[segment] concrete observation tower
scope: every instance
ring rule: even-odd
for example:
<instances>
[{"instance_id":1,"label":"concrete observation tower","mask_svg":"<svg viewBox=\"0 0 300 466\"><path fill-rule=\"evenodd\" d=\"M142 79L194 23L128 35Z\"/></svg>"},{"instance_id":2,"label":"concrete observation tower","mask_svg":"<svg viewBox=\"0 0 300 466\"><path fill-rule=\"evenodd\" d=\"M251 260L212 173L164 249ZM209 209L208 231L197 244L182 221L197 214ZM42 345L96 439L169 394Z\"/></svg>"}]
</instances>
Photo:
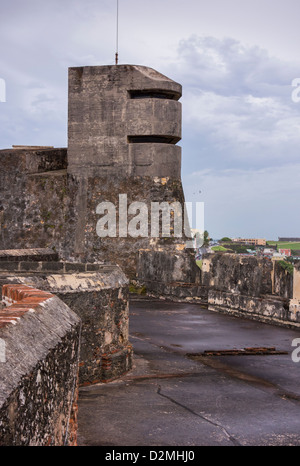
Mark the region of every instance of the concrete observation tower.
<instances>
[{"instance_id":1,"label":"concrete observation tower","mask_svg":"<svg viewBox=\"0 0 300 466\"><path fill-rule=\"evenodd\" d=\"M97 215L97 205L102 202L110 202L118 206L120 194L127 196L127 204L134 202L144 202L150 209L153 202L184 203L184 195L181 180L181 147L177 145L181 138L181 104L179 100L182 94L181 85L149 67L132 65L78 67L69 69L68 153L68 173L75 192L73 233L74 243L70 250L76 260L104 260L119 264L130 278L135 278L141 262L141 251L155 251L161 255L154 258L155 264L160 263L162 254L172 257L176 253L184 263L187 259L189 264L181 265L180 269L184 275L186 267L189 271L186 277L194 267L191 251L184 250L185 239L176 237L169 238L135 237L125 237L117 231L116 238L99 238L96 233ZM161 266L163 270L176 268L175 264L166 264L163 259ZM150 275L156 274L152 268Z\"/></svg>"},{"instance_id":2,"label":"concrete observation tower","mask_svg":"<svg viewBox=\"0 0 300 466\"><path fill-rule=\"evenodd\" d=\"M68 172L80 176L111 176L121 178L136 176L168 177L180 179L181 167L181 148L176 145L181 138L181 104L179 100L182 92L181 85L148 67L129 65L120 65L116 66L105 66L69 68Z\"/></svg>"}]
</instances>

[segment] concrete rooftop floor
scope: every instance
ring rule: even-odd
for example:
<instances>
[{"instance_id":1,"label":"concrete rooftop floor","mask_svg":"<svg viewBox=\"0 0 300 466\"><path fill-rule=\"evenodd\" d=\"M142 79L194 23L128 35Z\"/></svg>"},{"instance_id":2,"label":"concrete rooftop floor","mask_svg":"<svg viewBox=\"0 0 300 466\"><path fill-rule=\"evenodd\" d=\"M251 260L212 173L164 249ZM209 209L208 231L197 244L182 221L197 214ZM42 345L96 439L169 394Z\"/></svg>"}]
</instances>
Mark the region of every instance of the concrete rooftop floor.
<instances>
[{"instance_id":1,"label":"concrete rooftop floor","mask_svg":"<svg viewBox=\"0 0 300 466\"><path fill-rule=\"evenodd\" d=\"M292 362L292 339L300 337L300 331L211 312L195 304L175 303L157 301L137 300L130 303L130 338L134 351L133 369L121 379L105 384L100 384L80 388L78 446L265 446L300 446L300 363ZM186 354L199 353L208 350L241 349L246 347L274 347L279 354L257 355L211 356L201 357L197 360L192 359Z\"/></svg>"}]
</instances>

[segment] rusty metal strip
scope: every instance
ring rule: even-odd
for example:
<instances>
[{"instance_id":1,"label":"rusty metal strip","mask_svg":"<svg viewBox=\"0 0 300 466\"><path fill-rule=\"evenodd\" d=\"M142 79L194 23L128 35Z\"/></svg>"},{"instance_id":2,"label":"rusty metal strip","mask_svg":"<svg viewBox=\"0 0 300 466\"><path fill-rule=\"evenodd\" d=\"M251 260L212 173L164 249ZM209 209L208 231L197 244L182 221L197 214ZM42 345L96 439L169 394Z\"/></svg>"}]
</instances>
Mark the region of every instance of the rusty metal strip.
<instances>
[{"instance_id":1,"label":"rusty metal strip","mask_svg":"<svg viewBox=\"0 0 300 466\"><path fill-rule=\"evenodd\" d=\"M288 354L287 351L278 350L274 347L247 347L242 349L228 349L210 350L206 350L201 353L187 353L186 356L193 359L194 358L206 356L219 356L252 355L277 355Z\"/></svg>"}]
</instances>

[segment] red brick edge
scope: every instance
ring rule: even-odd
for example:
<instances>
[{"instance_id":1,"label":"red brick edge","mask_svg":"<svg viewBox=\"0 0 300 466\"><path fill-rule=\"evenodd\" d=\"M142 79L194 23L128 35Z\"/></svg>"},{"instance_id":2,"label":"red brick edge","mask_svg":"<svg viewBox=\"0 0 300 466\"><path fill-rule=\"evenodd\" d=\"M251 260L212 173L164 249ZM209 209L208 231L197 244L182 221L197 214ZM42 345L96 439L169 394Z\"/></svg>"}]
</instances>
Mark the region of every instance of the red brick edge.
<instances>
[{"instance_id":1,"label":"red brick edge","mask_svg":"<svg viewBox=\"0 0 300 466\"><path fill-rule=\"evenodd\" d=\"M55 297L51 293L39 290L26 285L14 284L5 284L2 288L2 299L4 306L0 311L0 328L10 324L15 324L22 316L28 312L34 312L39 305L50 298Z\"/></svg>"}]
</instances>

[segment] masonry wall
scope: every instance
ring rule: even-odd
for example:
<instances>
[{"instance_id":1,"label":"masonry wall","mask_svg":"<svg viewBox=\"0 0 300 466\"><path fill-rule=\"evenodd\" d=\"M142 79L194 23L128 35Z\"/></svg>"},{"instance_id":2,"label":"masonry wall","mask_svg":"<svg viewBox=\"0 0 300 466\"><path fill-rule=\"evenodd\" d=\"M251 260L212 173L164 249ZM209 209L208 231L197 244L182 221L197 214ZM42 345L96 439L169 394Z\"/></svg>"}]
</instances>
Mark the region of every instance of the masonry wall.
<instances>
[{"instance_id":1,"label":"masonry wall","mask_svg":"<svg viewBox=\"0 0 300 466\"><path fill-rule=\"evenodd\" d=\"M175 177L173 168L177 164L165 161L167 167L161 171L170 175L165 177L142 175L127 178L117 173L107 177L100 174L86 178L67 173L67 151L63 149L31 150L22 149L0 150L0 249L4 250L48 248L57 253L59 258L79 262L106 262L120 265L130 278L135 279L139 249L152 248L174 244L182 244L184 240L179 238L158 238L151 238L150 222L151 214L151 202L166 202L170 204L177 202L184 206L184 195L180 175L180 160ZM125 237L120 238L118 227L120 194L127 194L127 208L135 201L144 202L148 210L148 237L133 237L129 234ZM97 233L97 223L101 217L97 212L97 206L104 201L111 201L116 207L117 237L100 237ZM170 149L169 144L154 144L163 166L162 148L168 154ZM128 213L128 224L139 212ZM149 167L143 165L147 173Z\"/></svg>"},{"instance_id":2,"label":"masonry wall","mask_svg":"<svg viewBox=\"0 0 300 466\"><path fill-rule=\"evenodd\" d=\"M183 205L184 197L181 181L173 178L143 177L118 178L117 176L104 178L100 177L89 178L81 182L86 184L80 199L80 203L75 205L72 217L74 221L69 229L70 243L73 239L73 247L69 243L65 253L74 261L108 261L119 265L130 279L136 279L138 255L139 249L155 249L160 246L169 247L183 242L182 238L162 238L161 231L158 238L152 238L150 222L151 218L151 202L166 202L170 204L176 201ZM119 222L121 207L119 194L126 195L126 203L127 217L126 228L139 213L138 209L130 213L129 209L131 204L137 201L145 204L147 211L147 230L146 235L141 232L140 237L138 230L141 226L136 227L137 235L133 237L128 229L124 236L120 235ZM107 201L112 203L115 207L116 231L115 237L109 236L98 236L97 224L105 215L97 213L97 206ZM73 182L78 183L78 180Z\"/></svg>"},{"instance_id":3,"label":"masonry wall","mask_svg":"<svg viewBox=\"0 0 300 466\"><path fill-rule=\"evenodd\" d=\"M249 257L231 254L204 255L202 267L202 284L207 287L208 291L207 305L210 310L221 312L280 325L300 327L300 313L291 308L291 277L285 273L281 267L270 260L256 257Z\"/></svg>"},{"instance_id":4,"label":"masonry wall","mask_svg":"<svg viewBox=\"0 0 300 466\"><path fill-rule=\"evenodd\" d=\"M63 260L78 262L107 262L120 265L130 279L136 279L137 262L139 249L155 249L159 246L184 243L184 239L166 238L152 238L150 228L151 202L179 202L183 208L184 197L181 179L181 148L177 144L181 137L181 85L153 69L143 66L119 65L114 66L79 67L69 69L68 149L15 149L0 151L0 199L0 249L25 248L50 248L56 251ZM149 215L148 235L119 235L118 222L120 213L118 197L123 194L127 195L127 208L135 201L146 203ZM116 237L102 237L97 232L97 224L101 217L97 209L100 203L108 201L115 205L117 225ZM138 214L138 210L128 214L127 224Z\"/></svg>"},{"instance_id":5,"label":"masonry wall","mask_svg":"<svg viewBox=\"0 0 300 466\"><path fill-rule=\"evenodd\" d=\"M68 276L56 275L55 283L48 281L48 286L82 319L81 351L79 369L79 385L85 385L93 383L106 382L118 378L130 370L132 366L132 347L129 341L129 301L128 280L118 267L113 267L105 272L105 266L102 271L82 274L72 274Z\"/></svg>"},{"instance_id":6,"label":"masonry wall","mask_svg":"<svg viewBox=\"0 0 300 466\"><path fill-rule=\"evenodd\" d=\"M30 248L55 248L58 253L62 249L68 220L69 202L67 176L66 170L67 164L67 149L47 149L43 150L25 149L8 149L0 151L0 249Z\"/></svg>"},{"instance_id":7,"label":"masonry wall","mask_svg":"<svg viewBox=\"0 0 300 466\"><path fill-rule=\"evenodd\" d=\"M185 242L180 238L162 238L161 232L156 239L151 237L150 221L151 215L151 202L179 202L183 208L184 197L181 179L181 148L177 144L181 138L181 85L152 69L144 66L126 65L113 66L83 67L69 68L68 154L68 172L72 186L77 193L74 201L72 217L74 221L71 226L70 235L74 242L73 247L66 251L70 258L77 261L106 260L119 264L130 279L136 279L138 260L138 250L143 249L156 249L160 246L164 247L179 244ZM140 213L138 209L128 212L129 206L138 201L145 205L148 213L146 234L142 230L140 235L137 226L135 236L118 228L121 216L127 215L126 226ZM96 228L103 215L96 209L104 202L109 202L116 207L116 232L115 237L100 235ZM127 196L125 206L120 207L119 195Z\"/></svg>"},{"instance_id":8,"label":"masonry wall","mask_svg":"<svg viewBox=\"0 0 300 466\"><path fill-rule=\"evenodd\" d=\"M0 311L0 340L1 344L0 379L0 446L48 446L76 445L77 419L78 371L79 346L81 324L79 318L58 298L50 294L31 287L16 284L12 285L4 285L2 291L4 307Z\"/></svg>"},{"instance_id":9,"label":"masonry wall","mask_svg":"<svg viewBox=\"0 0 300 466\"><path fill-rule=\"evenodd\" d=\"M118 266L84 263L75 263L43 261L8 261L0 262L0 287L7 283L17 283L34 287L54 294L79 316L82 323L80 346L79 381L80 385L102 382L106 382L121 376L132 368L132 348L129 341L129 297L128 280L122 271Z\"/></svg>"},{"instance_id":10,"label":"masonry wall","mask_svg":"<svg viewBox=\"0 0 300 466\"><path fill-rule=\"evenodd\" d=\"M172 247L160 247L155 250L148 249L139 251L137 271L137 282L139 287L144 287L148 296L167 299L175 301L184 301L197 302L203 304L207 304L207 294L208 290L206 286L202 286L201 279L201 272L196 264L193 250L184 247L186 245L176 244Z\"/></svg>"},{"instance_id":11,"label":"masonry wall","mask_svg":"<svg viewBox=\"0 0 300 466\"><path fill-rule=\"evenodd\" d=\"M272 283L273 263L256 257L243 256L235 254L207 254L204 258L202 267L203 283L210 288L216 289L220 291L238 293L243 295L256 297L268 294L272 294Z\"/></svg>"}]
</instances>

